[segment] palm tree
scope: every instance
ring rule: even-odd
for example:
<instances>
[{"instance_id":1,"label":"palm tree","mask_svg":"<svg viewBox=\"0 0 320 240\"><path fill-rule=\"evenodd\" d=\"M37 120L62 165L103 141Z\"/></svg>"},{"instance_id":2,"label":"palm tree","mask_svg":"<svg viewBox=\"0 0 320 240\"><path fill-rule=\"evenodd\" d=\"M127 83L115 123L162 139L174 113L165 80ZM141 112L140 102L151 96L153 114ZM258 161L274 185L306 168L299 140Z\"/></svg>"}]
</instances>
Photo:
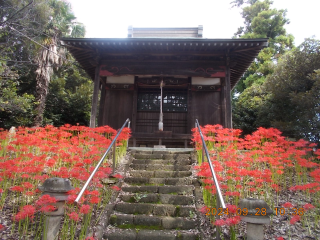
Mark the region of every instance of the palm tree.
<instances>
[{"instance_id":1,"label":"palm tree","mask_svg":"<svg viewBox=\"0 0 320 240\"><path fill-rule=\"evenodd\" d=\"M35 110L36 114L33 123L34 126L38 126L42 125L46 99L48 94L49 84L55 69L62 65L65 59L67 59L65 50L58 45L60 37L84 37L85 33L85 27L81 23L75 22L75 17L71 10L70 4L59 0L50 0L49 4L52 10L52 15L50 21L46 30L42 37L42 44L44 47L39 48L39 53L36 60L38 67L36 71L36 95L37 105Z\"/></svg>"}]
</instances>

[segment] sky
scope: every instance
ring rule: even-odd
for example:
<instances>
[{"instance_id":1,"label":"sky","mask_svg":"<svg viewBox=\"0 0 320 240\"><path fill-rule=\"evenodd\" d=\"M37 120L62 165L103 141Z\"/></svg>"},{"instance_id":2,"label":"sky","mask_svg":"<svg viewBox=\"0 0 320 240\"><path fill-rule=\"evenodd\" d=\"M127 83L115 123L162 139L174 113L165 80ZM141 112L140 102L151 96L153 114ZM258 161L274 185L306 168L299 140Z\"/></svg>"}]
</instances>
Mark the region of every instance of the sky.
<instances>
[{"instance_id":1,"label":"sky","mask_svg":"<svg viewBox=\"0 0 320 240\"><path fill-rule=\"evenodd\" d=\"M240 13L242 9L236 8L232 8L230 2L233 0L163 0L159 1L149 0L65 0L71 4L74 13L78 21L83 23L86 27L86 38L127 38L128 26L139 27L196 27L203 24L203 37L220 39L227 38L231 38L240 26L243 26L243 20ZM294 36L296 45L301 44L305 38L314 37L320 40L320 19L319 15L320 4L320 0L274 0L273 7L279 9L287 9L287 17L290 21L290 24L286 25L287 32Z\"/></svg>"}]
</instances>

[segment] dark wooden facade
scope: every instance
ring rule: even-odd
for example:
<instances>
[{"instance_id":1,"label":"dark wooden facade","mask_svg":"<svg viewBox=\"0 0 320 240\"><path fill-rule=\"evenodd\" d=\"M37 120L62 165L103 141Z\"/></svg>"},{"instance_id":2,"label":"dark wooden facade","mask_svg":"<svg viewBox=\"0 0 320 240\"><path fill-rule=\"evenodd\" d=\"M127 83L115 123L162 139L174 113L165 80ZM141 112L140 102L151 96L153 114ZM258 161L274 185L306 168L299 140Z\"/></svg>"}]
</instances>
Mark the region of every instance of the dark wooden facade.
<instances>
[{"instance_id":1,"label":"dark wooden facade","mask_svg":"<svg viewBox=\"0 0 320 240\"><path fill-rule=\"evenodd\" d=\"M232 127L231 110L231 101L230 92L247 68L257 55L261 49L267 45L267 39L219 39L183 38L127 38L125 39L64 39L63 42L95 82L92 112L91 127L95 126L96 114L98 118L98 125L108 125L116 129L120 128L124 121L129 117L134 137L138 139L188 140L196 119L198 119L201 125L212 124L220 124L226 127ZM160 90L160 81L164 82L163 92L164 120L164 134L158 133ZM96 113L99 92L101 92L100 98L99 113Z\"/></svg>"}]
</instances>

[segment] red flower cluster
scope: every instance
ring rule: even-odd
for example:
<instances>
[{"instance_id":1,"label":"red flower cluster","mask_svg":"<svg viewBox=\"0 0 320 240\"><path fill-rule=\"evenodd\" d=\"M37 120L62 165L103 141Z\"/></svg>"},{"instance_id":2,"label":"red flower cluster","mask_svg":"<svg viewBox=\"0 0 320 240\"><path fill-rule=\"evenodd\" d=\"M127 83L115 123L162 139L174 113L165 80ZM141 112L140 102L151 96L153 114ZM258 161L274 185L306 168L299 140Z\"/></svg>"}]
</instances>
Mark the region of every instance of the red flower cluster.
<instances>
[{"instance_id":1,"label":"red flower cluster","mask_svg":"<svg viewBox=\"0 0 320 240\"><path fill-rule=\"evenodd\" d=\"M219 125L208 125L201 127L210 155L211 161L223 195L226 201L232 203L237 203L240 198L252 197L257 198L261 197L272 196L284 190L299 191L305 191L309 194L315 203L320 190L320 166L317 162L320 157L320 150L312 150L316 145L303 140L295 142L285 139L279 130L272 128L268 129L260 128L252 134L240 139L241 130L226 129ZM202 143L198 129L193 129L193 139L199 158L199 166L195 167L197 174L201 179L206 197L216 193L214 181L207 161L201 162L202 156ZM218 226L232 226L240 221L238 217L232 217L225 219L217 220L213 223ZM294 216L289 222L293 224L300 220L300 216ZM282 205L285 208L294 208L293 203L287 202ZM229 214L238 210L234 204L233 207L228 206ZM310 204L306 204L302 207L306 210L313 209L314 205ZM205 204L210 205L213 197L207 197ZM292 183L289 187L285 179L293 179Z\"/></svg>"},{"instance_id":2,"label":"red flower cluster","mask_svg":"<svg viewBox=\"0 0 320 240\"><path fill-rule=\"evenodd\" d=\"M26 205L24 206L20 209L20 213L19 211L13 218L15 221L20 221L26 219L26 218L33 219L36 209L34 206L30 205Z\"/></svg>"}]
</instances>

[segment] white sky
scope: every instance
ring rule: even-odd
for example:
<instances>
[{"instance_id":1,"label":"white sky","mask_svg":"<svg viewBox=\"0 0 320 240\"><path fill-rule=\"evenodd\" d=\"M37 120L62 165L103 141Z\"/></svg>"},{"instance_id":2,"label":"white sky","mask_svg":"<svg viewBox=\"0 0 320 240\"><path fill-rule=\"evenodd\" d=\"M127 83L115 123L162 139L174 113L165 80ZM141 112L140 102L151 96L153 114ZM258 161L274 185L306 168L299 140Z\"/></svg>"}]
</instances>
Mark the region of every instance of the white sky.
<instances>
[{"instance_id":1,"label":"white sky","mask_svg":"<svg viewBox=\"0 0 320 240\"><path fill-rule=\"evenodd\" d=\"M70 2L74 13L78 21L85 24L87 32L86 37L91 38L123 38L127 37L127 30L129 25L136 27L196 27L203 24L203 32L204 38L232 38L233 34L237 31L238 27L243 26L243 20L241 17L239 8L231 8L230 0L163 0L159 1L149 0L65 0ZM306 38L314 36L318 39L320 38L320 19L319 15L320 4L320 0L274 0L273 8L282 9L288 9L287 16L291 23L286 26L287 32L292 34L295 38L295 44L298 45Z\"/></svg>"}]
</instances>

